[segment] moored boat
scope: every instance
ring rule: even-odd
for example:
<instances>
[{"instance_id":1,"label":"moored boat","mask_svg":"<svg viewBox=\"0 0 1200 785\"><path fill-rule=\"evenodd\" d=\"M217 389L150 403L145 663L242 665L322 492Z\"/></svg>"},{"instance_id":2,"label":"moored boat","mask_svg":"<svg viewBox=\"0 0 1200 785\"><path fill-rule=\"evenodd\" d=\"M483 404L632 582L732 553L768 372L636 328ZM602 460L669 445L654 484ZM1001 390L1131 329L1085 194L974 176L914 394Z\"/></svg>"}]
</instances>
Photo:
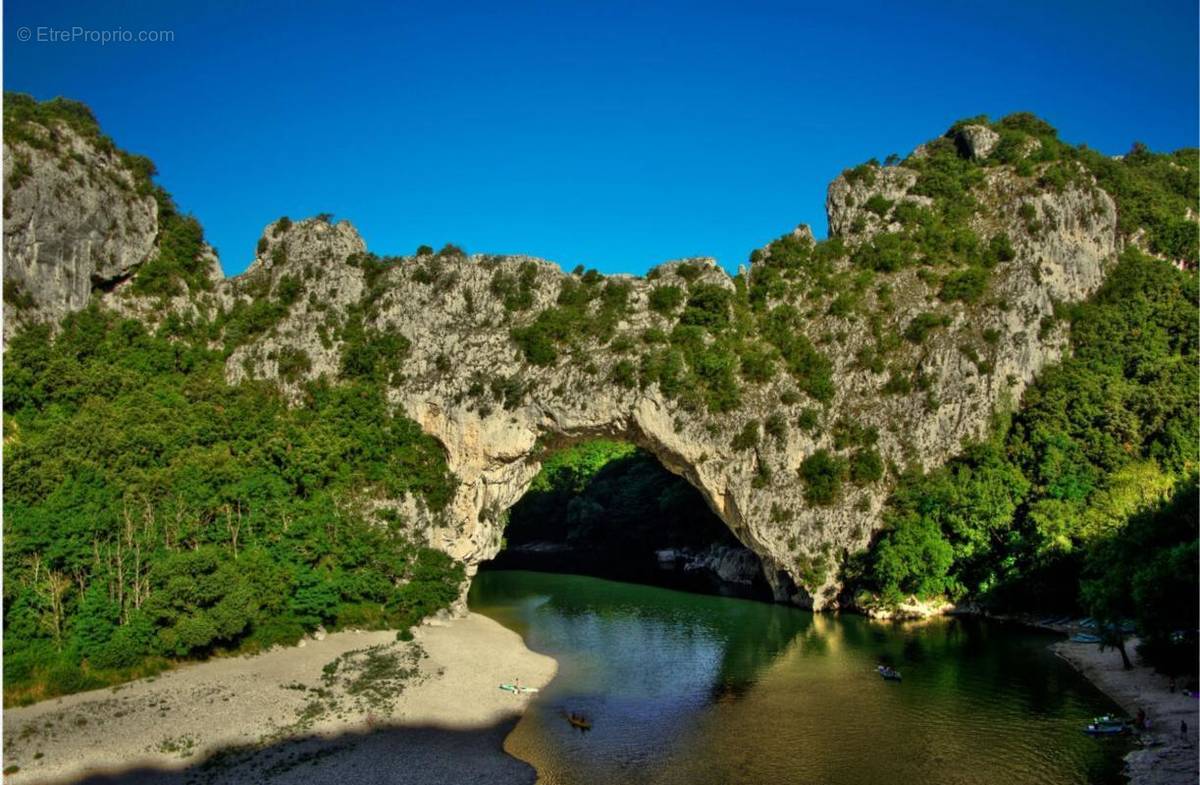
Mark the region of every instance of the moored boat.
<instances>
[{"instance_id":1,"label":"moored boat","mask_svg":"<svg viewBox=\"0 0 1200 785\"><path fill-rule=\"evenodd\" d=\"M1119 722L1114 722L1092 723L1087 725L1083 732L1089 735L1100 736L1120 735L1128 732L1130 728L1127 723L1121 721Z\"/></svg>"}]
</instances>

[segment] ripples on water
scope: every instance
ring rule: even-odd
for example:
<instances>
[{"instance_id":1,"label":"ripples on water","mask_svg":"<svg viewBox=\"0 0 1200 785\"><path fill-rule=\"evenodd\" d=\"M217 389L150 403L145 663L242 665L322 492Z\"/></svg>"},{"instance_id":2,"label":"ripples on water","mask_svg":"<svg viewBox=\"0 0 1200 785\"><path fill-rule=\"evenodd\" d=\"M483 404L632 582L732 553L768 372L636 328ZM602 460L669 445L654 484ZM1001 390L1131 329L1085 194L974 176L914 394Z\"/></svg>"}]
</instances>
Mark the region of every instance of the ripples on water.
<instances>
[{"instance_id":1,"label":"ripples on water","mask_svg":"<svg viewBox=\"0 0 1200 785\"><path fill-rule=\"evenodd\" d=\"M880 625L856 616L832 617L769 604L691 594L579 576L512 571L482 572L475 578L469 605L522 634L530 647L558 659L559 675L531 706L505 744L510 753L533 764L546 785L637 783L676 785L699 783L851 785L1077 783L1119 783L1124 740L1086 738L1080 731L1088 717L1116 710L1113 704L1045 648L1055 638L1019 627L968 619L946 619L919 625ZM573 730L562 716L567 710L585 713L594 723L591 732ZM883 682L874 670L881 661L901 669L903 683Z\"/></svg>"}]
</instances>

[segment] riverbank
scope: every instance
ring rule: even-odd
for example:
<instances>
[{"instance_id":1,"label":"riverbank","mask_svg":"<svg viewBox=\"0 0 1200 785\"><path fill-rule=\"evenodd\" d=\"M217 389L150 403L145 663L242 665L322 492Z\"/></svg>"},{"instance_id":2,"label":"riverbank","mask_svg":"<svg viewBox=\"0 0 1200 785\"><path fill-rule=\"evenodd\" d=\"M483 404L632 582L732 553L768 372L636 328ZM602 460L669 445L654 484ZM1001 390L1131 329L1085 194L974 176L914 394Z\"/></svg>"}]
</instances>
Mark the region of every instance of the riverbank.
<instances>
[{"instance_id":1,"label":"riverbank","mask_svg":"<svg viewBox=\"0 0 1200 785\"><path fill-rule=\"evenodd\" d=\"M1119 652L1111 647L1102 652L1097 644L1075 642L1069 639L1051 645L1051 650L1120 706L1131 719L1142 709L1151 719L1151 731L1140 735L1149 745L1128 754L1124 760L1131 785L1194 785L1200 773L1200 702L1179 690L1171 691L1169 677L1156 673L1151 667L1140 665L1125 671ZM993 620L1019 624L1065 635L1095 631L1081 626L1078 619L1024 613L996 614L974 606L961 607L946 603L921 603L914 599L892 612L878 613L866 609L866 616L879 621L919 621L947 615L977 616ZM1136 661L1137 638L1127 640L1127 650ZM1181 722L1187 722L1187 735L1181 732Z\"/></svg>"},{"instance_id":2,"label":"riverbank","mask_svg":"<svg viewBox=\"0 0 1200 785\"><path fill-rule=\"evenodd\" d=\"M543 687L556 674L555 660L527 649L519 635L476 613L463 618L421 626L411 642L398 641L395 631L339 632L254 656L216 659L114 688L76 694L4 712L4 783L48 783L77 780L182 783L199 776L204 782L267 782L271 783L358 782L399 783L534 782L534 769L502 752L503 741L530 700L498 689L498 684L519 678L524 686Z\"/></svg>"},{"instance_id":3,"label":"riverbank","mask_svg":"<svg viewBox=\"0 0 1200 785\"><path fill-rule=\"evenodd\" d=\"M1074 642L1067 640L1056 644L1052 647L1056 654L1073 666L1076 670L1121 706L1130 717L1135 717L1140 708L1150 717L1151 726L1148 737L1160 745L1137 750L1126 756L1127 772L1133 785L1192 785L1196 782L1200 757L1200 702L1178 690L1171 692L1168 677L1156 673L1149 667L1139 665L1124 671L1119 653L1111 648L1101 652L1096 644ZM1126 645L1131 653L1136 650L1137 639L1130 639ZM1188 727L1186 736L1181 733L1180 722L1186 722Z\"/></svg>"}]
</instances>

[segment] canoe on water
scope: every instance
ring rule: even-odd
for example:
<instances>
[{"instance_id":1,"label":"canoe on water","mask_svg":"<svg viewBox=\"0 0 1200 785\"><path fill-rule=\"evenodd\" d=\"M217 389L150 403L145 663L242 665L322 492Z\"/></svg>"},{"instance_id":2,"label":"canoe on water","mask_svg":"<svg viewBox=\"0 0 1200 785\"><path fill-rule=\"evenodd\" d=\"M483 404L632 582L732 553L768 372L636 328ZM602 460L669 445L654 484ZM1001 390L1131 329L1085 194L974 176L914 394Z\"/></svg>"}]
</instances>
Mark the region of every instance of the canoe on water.
<instances>
[{"instance_id":1,"label":"canoe on water","mask_svg":"<svg viewBox=\"0 0 1200 785\"><path fill-rule=\"evenodd\" d=\"M1126 733L1129 729L1128 725L1121 723L1103 723L1099 724L1089 724L1084 730L1085 734L1099 736L1118 735Z\"/></svg>"},{"instance_id":2,"label":"canoe on water","mask_svg":"<svg viewBox=\"0 0 1200 785\"><path fill-rule=\"evenodd\" d=\"M519 686L509 683L504 683L499 685L499 689L519 694L529 694L538 693L539 689L535 687L527 687Z\"/></svg>"},{"instance_id":3,"label":"canoe on water","mask_svg":"<svg viewBox=\"0 0 1200 785\"><path fill-rule=\"evenodd\" d=\"M884 680L901 681L902 679L900 672L894 669L882 665L877 668L878 672Z\"/></svg>"}]
</instances>

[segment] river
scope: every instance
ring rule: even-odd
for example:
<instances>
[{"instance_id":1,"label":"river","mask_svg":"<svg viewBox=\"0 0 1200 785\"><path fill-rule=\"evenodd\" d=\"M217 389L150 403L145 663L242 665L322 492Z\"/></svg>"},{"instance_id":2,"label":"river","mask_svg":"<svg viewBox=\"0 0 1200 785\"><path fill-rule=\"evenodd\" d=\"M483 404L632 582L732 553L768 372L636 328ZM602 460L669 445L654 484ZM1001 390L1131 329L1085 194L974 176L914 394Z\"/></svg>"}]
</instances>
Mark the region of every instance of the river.
<instances>
[{"instance_id":1,"label":"river","mask_svg":"<svg viewBox=\"0 0 1200 785\"><path fill-rule=\"evenodd\" d=\"M860 617L823 615L766 603L694 594L575 575L500 570L479 572L471 588L469 606L520 633L529 647L557 659L559 674L532 704L505 743L509 753L532 764L545 785L606 785L610 783L832 785L1119 783L1125 741L1089 738L1080 731L1090 716L1117 710L1114 704L1046 649L1055 637L1019 626L968 618L948 618L920 624L879 624ZM594 723L590 732L573 729L564 718L565 711L582 712ZM884 682L875 670L880 662L900 669L903 682Z\"/></svg>"}]
</instances>

